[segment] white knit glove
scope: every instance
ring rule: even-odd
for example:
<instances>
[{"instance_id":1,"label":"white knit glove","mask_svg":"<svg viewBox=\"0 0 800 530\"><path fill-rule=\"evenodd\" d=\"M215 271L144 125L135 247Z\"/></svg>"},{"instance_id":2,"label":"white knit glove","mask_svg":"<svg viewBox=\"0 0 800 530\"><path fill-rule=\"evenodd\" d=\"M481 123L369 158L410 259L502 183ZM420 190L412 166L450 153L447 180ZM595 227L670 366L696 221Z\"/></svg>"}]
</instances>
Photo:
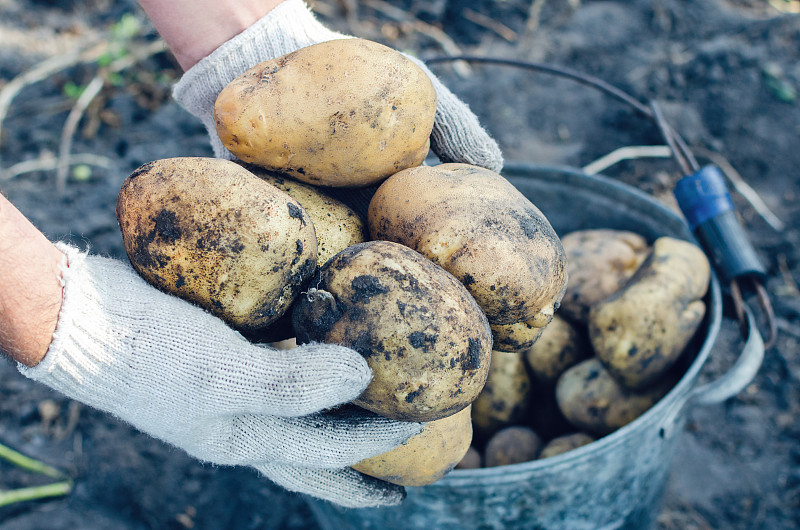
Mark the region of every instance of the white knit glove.
<instances>
[{"instance_id":1,"label":"white knit glove","mask_svg":"<svg viewBox=\"0 0 800 530\"><path fill-rule=\"evenodd\" d=\"M189 303L151 287L128 265L119 261L87 255L65 245L59 245L69 261L62 268L63 301L54 338L44 359L34 368L18 365L23 375L47 385L73 399L117 416L140 430L188 452L191 456L214 464L251 466L290 491L302 492L346 506L355 507L395 504L403 499L404 489L358 474L348 467L363 459L387 451L421 430L421 424L392 421L353 407L321 412L357 398L373 376L365 360L356 351L336 345L311 344L287 351L252 345L219 319Z\"/></svg>"},{"instance_id":2,"label":"white knit glove","mask_svg":"<svg viewBox=\"0 0 800 530\"><path fill-rule=\"evenodd\" d=\"M208 130L216 157L232 159L233 155L223 146L217 135L213 115L213 109L217 96L226 85L236 77L258 63L284 55L307 46L331 40L351 37L328 29L318 21L302 0L285 0L262 18L243 32L224 44L187 71L174 88L173 97L186 109L201 120ZM503 165L502 154L497 144L483 129L474 113L439 81L437 77L419 60L409 57L430 76L438 97L438 102L431 139L431 148L441 161L468 163L499 172Z\"/></svg>"}]
</instances>

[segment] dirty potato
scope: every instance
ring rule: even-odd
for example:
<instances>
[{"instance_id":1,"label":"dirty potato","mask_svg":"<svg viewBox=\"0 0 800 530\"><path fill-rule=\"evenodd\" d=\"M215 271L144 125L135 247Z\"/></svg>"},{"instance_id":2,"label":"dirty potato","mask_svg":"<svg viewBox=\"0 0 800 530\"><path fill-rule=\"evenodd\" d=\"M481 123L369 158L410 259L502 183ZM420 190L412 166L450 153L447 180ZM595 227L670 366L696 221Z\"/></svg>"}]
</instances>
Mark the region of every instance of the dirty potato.
<instances>
[{"instance_id":1,"label":"dirty potato","mask_svg":"<svg viewBox=\"0 0 800 530\"><path fill-rule=\"evenodd\" d=\"M372 241L352 246L337 254L322 267L307 293L300 297L293 311L293 324L300 342L316 341L339 344L353 348L365 357L373 372L373 379L363 394L353 402L357 405L392 419L410 421L430 421L451 415L468 406L478 395L484 386L491 359L491 335L486 317L462 284L451 275L418 253L399 244L385 241Z\"/></svg>"},{"instance_id":2,"label":"dirty potato","mask_svg":"<svg viewBox=\"0 0 800 530\"><path fill-rule=\"evenodd\" d=\"M564 293L567 280L566 257L558 237L546 218L530 201L502 176L489 170L471 165L449 163L407 169L392 176L381 184L369 205L368 224L371 238L395 241L415 249L457 277L469 290L483 309L492 325L504 325L525 322L540 328L549 322Z\"/></svg>"},{"instance_id":3,"label":"dirty potato","mask_svg":"<svg viewBox=\"0 0 800 530\"><path fill-rule=\"evenodd\" d=\"M317 188L280 175L255 166L250 165L246 168L258 177L286 193L301 204L311 219L315 229L318 245L318 262L320 266L338 252L350 246L367 240L366 224L353 209L341 202L327 195L321 190Z\"/></svg>"},{"instance_id":4,"label":"dirty potato","mask_svg":"<svg viewBox=\"0 0 800 530\"><path fill-rule=\"evenodd\" d=\"M565 371L558 380L556 388L556 398L561 411L575 428L600 436L604 436L633 421L649 409L669 391L672 381L665 380L639 392L630 390L620 385L598 359L593 357L578 364Z\"/></svg>"},{"instance_id":5,"label":"dirty potato","mask_svg":"<svg viewBox=\"0 0 800 530\"><path fill-rule=\"evenodd\" d=\"M400 170L421 164L427 155L437 102L437 96L430 79L424 71L403 54L377 43L359 39L338 39L302 48L292 53L258 64L235 79L221 91L216 101L214 112L217 132L224 146L241 160L283 173L307 183L328 186L359 187L377 182Z\"/></svg>"},{"instance_id":6,"label":"dirty potato","mask_svg":"<svg viewBox=\"0 0 800 530\"><path fill-rule=\"evenodd\" d=\"M355 470L391 483L406 486L425 486L441 479L461 462L470 447L472 439L472 428L470 420L470 406L455 414L427 423L420 434L413 436L403 444L385 453L363 460L352 466Z\"/></svg>"},{"instance_id":7,"label":"dirty potato","mask_svg":"<svg viewBox=\"0 0 800 530\"><path fill-rule=\"evenodd\" d=\"M317 268L317 244L314 228L309 217L300 204L285 193L257 178L236 163L220 159L187 157L158 160L141 166L126 179L118 196L116 211L126 251L133 266L141 276L154 286L197 304L221 318L239 330L252 331L268 326L285 312Z\"/></svg>"},{"instance_id":8,"label":"dirty potato","mask_svg":"<svg viewBox=\"0 0 800 530\"><path fill-rule=\"evenodd\" d=\"M645 238L638 234L628 231L608 229L589 229L572 232L562 236L561 240L568 259L569 278L566 293L561 303L560 312L578 321L586 323L590 308L619 290L633 275L650 252L650 248Z\"/></svg>"},{"instance_id":9,"label":"dirty potato","mask_svg":"<svg viewBox=\"0 0 800 530\"><path fill-rule=\"evenodd\" d=\"M485 467L492 467L522 463L536 459L542 446L542 441L538 434L529 427L521 426L511 426L498 431L487 443L484 457Z\"/></svg>"},{"instance_id":10,"label":"dirty potato","mask_svg":"<svg viewBox=\"0 0 800 530\"><path fill-rule=\"evenodd\" d=\"M493 324L490 325L493 335L494 349L499 351L518 352L529 349L535 344L542 334L543 327L537 327L535 318L533 321L503 325Z\"/></svg>"},{"instance_id":11,"label":"dirty potato","mask_svg":"<svg viewBox=\"0 0 800 530\"><path fill-rule=\"evenodd\" d=\"M594 441L593 437L585 433L579 432L560 436L549 441L542 450L539 455L539 459L547 458L563 454L582 446L586 445Z\"/></svg>"},{"instance_id":12,"label":"dirty potato","mask_svg":"<svg viewBox=\"0 0 800 530\"><path fill-rule=\"evenodd\" d=\"M548 384L554 384L560 375L571 366L591 355L591 348L574 325L556 314L548 325L543 328L539 340L531 347L523 352L523 356L537 380Z\"/></svg>"},{"instance_id":13,"label":"dirty potato","mask_svg":"<svg viewBox=\"0 0 800 530\"><path fill-rule=\"evenodd\" d=\"M531 384L522 355L517 352L504 352L496 350L492 352L491 363L485 386L474 402L472 408L472 417L475 430L482 437L488 437L500 429L523 420L529 408L529 399Z\"/></svg>"},{"instance_id":14,"label":"dirty potato","mask_svg":"<svg viewBox=\"0 0 800 530\"><path fill-rule=\"evenodd\" d=\"M589 315L589 336L595 353L617 380L629 388L642 388L658 378L673 365L697 330L705 313L705 305L702 299L708 288L710 277L710 265L703 251L693 243L663 236L655 241L652 253L624 288L591 309Z\"/></svg>"}]
</instances>

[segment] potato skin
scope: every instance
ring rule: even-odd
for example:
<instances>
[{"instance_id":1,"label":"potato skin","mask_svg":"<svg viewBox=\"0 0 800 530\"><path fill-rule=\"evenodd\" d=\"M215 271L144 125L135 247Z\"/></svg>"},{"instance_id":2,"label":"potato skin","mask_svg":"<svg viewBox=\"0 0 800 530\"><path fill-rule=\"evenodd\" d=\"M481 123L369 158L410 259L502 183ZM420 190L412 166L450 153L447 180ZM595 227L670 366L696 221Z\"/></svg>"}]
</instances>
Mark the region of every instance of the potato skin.
<instances>
[{"instance_id":1,"label":"potato skin","mask_svg":"<svg viewBox=\"0 0 800 530\"><path fill-rule=\"evenodd\" d=\"M549 441L541 451L538 458L542 459L551 457L568 452L579 447L586 445L594 441L593 437L585 433L579 432L557 437Z\"/></svg>"},{"instance_id":2,"label":"potato skin","mask_svg":"<svg viewBox=\"0 0 800 530\"><path fill-rule=\"evenodd\" d=\"M491 363L485 386L472 405L472 415L473 425L477 434L484 438L488 438L497 431L512 424L522 422L529 408L529 399L531 388L531 382L526 369L522 355L517 352L507 352L492 350Z\"/></svg>"},{"instance_id":3,"label":"potato skin","mask_svg":"<svg viewBox=\"0 0 800 530\"><path fill-rule=\"evenodd\" d=\"M470 420L470 406L453 415L429 422L418 435L412 437L403 444L388 452L361 461L351 467L360 472L391 483L403 486L425 486L441 479L459 464L469 449L472 439L472 428Z\"/></svg>"},{"instance_id":4,"label":"potato skin","mask_svg":"<svg viewBox=\"0 0 800 530\"><path fill-rule=\"evenodd\" d=\"M574 325L556 314L549 324L542 329L542 333L538 341L530 348L521 353L532 373L537 380L550 385L555 384L558 378L566 369L591 355L590 347Z\"/></svg>"},{"instance_id":5,"label":"potato skin","mask_svg":"<svg viewBox=\"0 0 800 530\"><path fill-rule=\"evenodd\" d=\"M363 394L353 402L357 405L392 419L404 421L431 421L451 415L468 406L478 395L484 386L491 359L491 333L485 316L464 287L451 275L416 252L399 244L385 241L371 241L352 246L337 254L322 267L307 294L300 297L293 311L293 322L300 342L316 341L339 344L353 348L364 356L373 371L373 379Z\"/></svg>"},{"instance_id":6,"label":"potato skin","mask_svg":"<svg viewBox=\"0 0 800 530\"><path fill-rule=\"evenodd\" d=\"M235 163L221 159L184 157L159 160L141 166L126 179L119 193L116 210L125 248L133 266L142 277L158 288L195 303L221 318L239 330L252 331L268 326L284 313L317 268L317 243L313 225L303 207L285 193L262 181Z\"/></svg>"},{"instance_id":7,"label":"potato skin","mask_svg":"<svg viewBox=\"0 0 800 530\"><path fill-rule=\"evenodd\" d=\"M556 388L556 397L560 410L574 427L592 434L603 436L612 432L636 419L650 408L668 392L672 382L666 380L645 390L637 392L627 389L618 383L598 359L593 357L578 364L565 371L559 379Z\"/></svg>"},{"instance_id":8,"label":"potato skin","mask_svg":"<svg viewBox=\"0 0 800 530\"><path fill-rule=\"evenodd\" d=\"M371 238L395 241L415 249L457 277L468 289L483 309L492 325L502 325L526 322L538 327L547 325L564 293L567 281L566 257L558 237L548 221L533 204L502 176L489 170L471 165L447 163L434 166L420 166L399 172L383 182L370 202L368 220Z\"/></svg>"},{"instance_id":9,"label":"potato skin","mask_svg":"<svg viewBox=\"0 0 800 530\"><path fill-rule=\"evenodd\" d=\"M597 356L620 383L632 389L642 388L656 380L674 364L698 328L705 313L705 304L701 299L707 291L710 278L710 265L703 251L692 243L663 236L654 242L652 253L624 288L591 309L589 319L589 337Z\"/></svg>"},{"instance_id":10,"label":"potato skin","mask_svg":"<svg viewBox=\"0 0 800 530\"><path fill-rule=\"evenodd\" d=\"M258 177L286 193L301 204L311 219L316 232L318 247L318 262L320 266L324 265L332 256L350 246L368 240L366 223L353 209L341 202L327 195L321 190L313 186L302 183L256 166L250 165L246 168Z\"/></svg>"},{"instance_id":11,"label":"potato skin","mask_svg":"<svg viewBox=\"0 0 800 530\"><path fill-rule=\"evenodd\" d=\"M379 181L400 170L421 164L427 155L437 102L436 92L428 75L408 58L395 50L374 42L358 39L338 39L306 47L289 54L256 65L235 79L221 91L216 101L214 113L217 132L225 147L243 161L288 174L298 180L316 185L354 187L365 186Z\"/></svg>"},{"instance_id":12,"label":"potato skin","mask_svg":"<svg viewBox=\"0 0 800 530\"><path fill-rule=\"evenodd\" d=\"M531 322L519 322L513 324L501 325L490 324L493 336L494 349L507 352L519 352L531 348L538 340L541 336L542 332L545 327L538 327L535 320Z\"/></svg>"},{"instance_id":13,"label":"potato skin","mask_svg":"<svg viewBox=\"0 0 800 530\"><path fill-rule=\"evenodd\" d=\"M522 426L509 426L497 432L487 443L484 456L484 467L493 467L521 463L537 459L543 443L537 433L528 427Z\"/></svg>"},{"instance_id":14,"label":"potato skin","mask_svg":"<svg viewBox=\"0 0 800 530\"><path fill-rule=\"evenodd\" d=\"M568 259L569 278L566 293L561 303L560 312L584 324L587 320L590 308L615 293L631 278L650 252L649 246L644 236L628 231L605 229L589 229L572 232L562 236L561 240Z\"/></svg>"}]
</instances>

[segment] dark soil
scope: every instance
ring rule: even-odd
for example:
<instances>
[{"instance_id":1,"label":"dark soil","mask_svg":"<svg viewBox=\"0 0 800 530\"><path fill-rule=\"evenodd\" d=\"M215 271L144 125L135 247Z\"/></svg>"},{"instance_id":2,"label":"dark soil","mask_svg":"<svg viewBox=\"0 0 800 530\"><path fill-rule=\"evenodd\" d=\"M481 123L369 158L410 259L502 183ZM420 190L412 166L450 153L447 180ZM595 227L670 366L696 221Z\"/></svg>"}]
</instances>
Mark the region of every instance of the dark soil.
<instances>
[{"instance_id":1,"label":"dark soil","mask_svg":"<svg viewBox=\"0 0 800 530\"><path fill-rule=\"evenodd\" d=\"M315 3L330 26L427 57L443 54L440 28L462 52L553 63L593 74L644 100L658 100L670 121L692 147L711 150L725 156L785 225L781 231L773 228L738 192L733 194L744 223L765 265L780 332L756 377L745 390L722 405L692 408L674 465L658 526L662 529L726 528L771 529L800 527L800 204L800 104L800 19L758 0L688 2L665 0L539 2L538 24L531 24L531 2L481 0L476 2L393 0L388 7L378 1ZM83 408L19 375L11 362L0 363L0 441L68 472L76 480L73 494L61 499L14 504L0 509L1 529L317 528L316 523L301 497L286 493L249 470L206 466L98 411ZM48 237L90 246L93 252L125 259L113 209L122 180L141 163L173 156L212 155L201 125L169 99L169 86L180 73L170 56L162 52L112 78L82 119L72 151L108 157L109 167L71 173L61 191L52 170L0 176L0 188ZM503 148L507 160L581 167L618 147L661 143L656 127L623 104L573 82L508 67L472 65L470 73L458 73L451 64L431 68L472 107ZM129 12L141 17L133 2L10 0L0 3L0 86L50 57L67 52L92 37L108 38L109 28ZM13 101L1 128L0 169L57 154L62 129L73 100L64 95L87 83L98 69L94 62L70 67L24 89ZM672 161L648 159L616 165L603 173L664 198L681 174ZM734 322L726 321L724 336L704 372L704 379L712 380L728 370L740 347ZM0 462L0 487L6 489L43 482ZM148 27L127 42L116 28L116 38L131 50L156 37ZM796 8L797 2L776 0L773 4ZM45 413L52 403L59 407L56 415Z\"/></svg>"}]
</instances>

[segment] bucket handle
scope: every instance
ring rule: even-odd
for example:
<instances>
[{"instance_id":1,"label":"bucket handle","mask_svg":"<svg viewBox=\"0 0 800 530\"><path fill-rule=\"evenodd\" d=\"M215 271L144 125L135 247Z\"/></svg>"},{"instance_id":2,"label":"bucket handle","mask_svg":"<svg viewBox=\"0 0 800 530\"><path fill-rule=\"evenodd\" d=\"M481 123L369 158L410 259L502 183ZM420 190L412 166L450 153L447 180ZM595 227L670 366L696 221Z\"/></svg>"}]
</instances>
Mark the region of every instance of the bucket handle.
<instances>
[{"instance_id":1,"label":"bucket handle","mask_svg":"<svg viewBox=\"0 0 800 530\"><path fill-rule=\"evenodd\" d=\"M710 405L720 403L738 394L752 381L762 364L765 348L764 342L753 315L749 308L745 307L745 311L748 331L744 346L735 364L723 375L714 381L695 388L688 401L701 405Z\"/></svg>"}]
</instances>

